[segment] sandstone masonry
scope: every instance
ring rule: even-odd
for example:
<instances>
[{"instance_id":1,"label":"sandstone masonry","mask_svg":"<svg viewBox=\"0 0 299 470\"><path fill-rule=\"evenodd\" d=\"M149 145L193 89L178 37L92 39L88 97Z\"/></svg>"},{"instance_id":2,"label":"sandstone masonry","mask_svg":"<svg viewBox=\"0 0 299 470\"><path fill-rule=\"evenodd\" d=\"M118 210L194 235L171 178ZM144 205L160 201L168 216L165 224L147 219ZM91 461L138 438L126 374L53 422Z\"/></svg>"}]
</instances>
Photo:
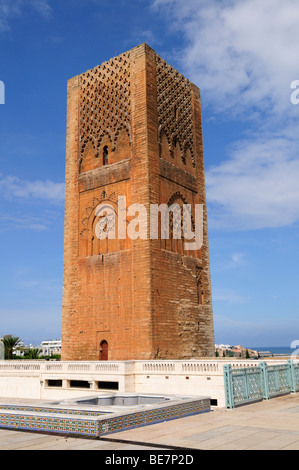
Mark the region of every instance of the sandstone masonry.
<instances>
[{"instance_id":1,"label":"sandstone masonry","mask_svg":"<svg viewBox=\"0 0 299 470\"><path fill-rule=\"evenodd\" d=\"M63 361L78 360L113 360L185 359L214 356L214 341L206 203L199 89L164 61L145 43L68 81L64 269L62 333L62 357ZM149 212L150 204L190 204L193 210L195 204L203 204L203 247L195 251L185 251L184 240L168 239L127 239L101 240L94 234L98 220L96 209L100 203L106 203L117 209L118 196L125 196L128 204L143 204Z\"/></svg>"}]
</instances>

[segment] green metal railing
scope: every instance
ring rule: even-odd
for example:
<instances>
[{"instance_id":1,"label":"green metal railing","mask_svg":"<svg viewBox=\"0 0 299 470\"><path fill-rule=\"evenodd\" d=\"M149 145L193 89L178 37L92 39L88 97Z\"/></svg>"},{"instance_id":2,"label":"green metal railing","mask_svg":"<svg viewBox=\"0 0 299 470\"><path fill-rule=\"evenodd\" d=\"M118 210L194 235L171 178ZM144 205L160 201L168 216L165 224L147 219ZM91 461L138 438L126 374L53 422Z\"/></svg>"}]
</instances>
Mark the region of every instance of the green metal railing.
<instances>
[{"instance_id":1,"label":"green metal railing","mask_svg":"<svg viewBox=\"0 0 299 470\"><path fill-rule=\"evenodd\" d=\"M229 364L223 366L225 395L226 408L233 408L238 405L260 400L272 398L272 397L297 392L299 389L299 364L294 364L292 360L288 360L285 364L268 365L264 362L259 363L256 367L252 367L233 369Z\"/></svg>"}]
</instances>

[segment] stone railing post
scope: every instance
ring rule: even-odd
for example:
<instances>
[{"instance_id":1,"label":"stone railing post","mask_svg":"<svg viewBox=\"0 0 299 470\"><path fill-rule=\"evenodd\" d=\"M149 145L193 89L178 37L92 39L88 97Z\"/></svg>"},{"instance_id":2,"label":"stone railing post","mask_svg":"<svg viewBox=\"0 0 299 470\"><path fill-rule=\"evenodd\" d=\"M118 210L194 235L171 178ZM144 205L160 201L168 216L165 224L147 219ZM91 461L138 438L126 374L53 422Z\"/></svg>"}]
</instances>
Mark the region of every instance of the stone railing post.
<instances>
[{"instance_id":1,"label":"stone railing post","mask_svg":"<svg viewBox=\"0 0 299 470\"><path fill-rule=\"evenodd\" d=\"M230 364L226 364L224 365L223 366L224 384L225 390L225 399L226 407L229 408L234 408L234 397L233 393L232 376L232 368Z\"/></svg>"},{"instance_id":2,"label":"stone railing post","mask_svg":"<svg viewBox=\"0 0 299 470\"><path fill-rule=\"evenodd\" d=\"M289 369L289 375L290 379L291 391L292 393L296 393L296 381L294 368L294 364L292 360L290 358L287 363L288 363Z\"/></svg>"},{"instance_id":3,"label":"stone railing post","mask_svg":"<svg viewBox=\"0 0 299 470\"><path fill-rule=\"evenodd\" d=\"M263 399L269 399L269 394L268 375L267 366L266 362L261 362L260 365L261 382L261 386L262 394Z\"/></svg>"}]
</instances>

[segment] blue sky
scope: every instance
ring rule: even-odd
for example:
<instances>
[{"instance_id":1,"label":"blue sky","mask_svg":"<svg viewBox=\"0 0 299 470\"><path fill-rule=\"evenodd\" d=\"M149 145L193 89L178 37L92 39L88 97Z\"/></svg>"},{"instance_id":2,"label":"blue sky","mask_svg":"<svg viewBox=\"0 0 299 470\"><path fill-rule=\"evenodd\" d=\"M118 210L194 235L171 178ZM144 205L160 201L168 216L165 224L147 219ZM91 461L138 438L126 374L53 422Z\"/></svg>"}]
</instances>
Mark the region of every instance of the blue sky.
<instances>
[{"instance_id":1,"label":"blue sky","mask_svg":"<svg viewBox=\"0 0 299 470\"><path fill-rule=\"evenodd\" d=\"M0 230L1 256L0 285L0 334L15 334L29 344L60 337L62 292L66 107L66 85L68 79L146 41L160 55L201 89L209 228L213 305L216 343L242 344L246 346L288 346L299 337L298 250L299 206L299 106L291 103L291 82L299 79L299 5L297 0L140 0L128 1L84 0L0 0L0 79L5 85L5 104L0 106Z\"/></svg>"}]
</instances>

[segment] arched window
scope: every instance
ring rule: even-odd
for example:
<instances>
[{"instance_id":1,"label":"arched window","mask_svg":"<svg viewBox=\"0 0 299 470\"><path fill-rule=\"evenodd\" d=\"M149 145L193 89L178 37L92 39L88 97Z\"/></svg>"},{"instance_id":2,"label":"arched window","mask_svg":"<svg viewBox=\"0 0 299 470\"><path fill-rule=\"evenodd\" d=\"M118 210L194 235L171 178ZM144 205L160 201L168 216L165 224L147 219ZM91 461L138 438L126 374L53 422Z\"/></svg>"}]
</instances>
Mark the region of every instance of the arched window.
<instances>
[{"instance_id":1,"label":"arched window","mask_svg":"<svg viewBox=\"0 0 299 470\"><path fill-rule=\"evenodd\" d=\"M176 137L178 136L174 136L172 139L172 143L171 154L172 158L173 158L179 163L181 159L181 150L178 138Z\"/></svg>"},{"instance_id":2,"label":"arched window","mask_svg":"<svg viewBox=\"0 0 299 470\"><path fill-rule=\"evenodd\" d=\"M108 165L109 161L109 154L108 147L106 144L103 148L103 165Z\"/></svg>"},{"instance_id":3,"label":"arched window","mask_svg":"<svg viewBox=\"0 0 299 470\"><path fill-rule=\"evenodd\" d=\"M102 361L108 360L108 344L106 340L103 340L100 344L100 350L99 359Z\"/></svg>"}]
</instances>

